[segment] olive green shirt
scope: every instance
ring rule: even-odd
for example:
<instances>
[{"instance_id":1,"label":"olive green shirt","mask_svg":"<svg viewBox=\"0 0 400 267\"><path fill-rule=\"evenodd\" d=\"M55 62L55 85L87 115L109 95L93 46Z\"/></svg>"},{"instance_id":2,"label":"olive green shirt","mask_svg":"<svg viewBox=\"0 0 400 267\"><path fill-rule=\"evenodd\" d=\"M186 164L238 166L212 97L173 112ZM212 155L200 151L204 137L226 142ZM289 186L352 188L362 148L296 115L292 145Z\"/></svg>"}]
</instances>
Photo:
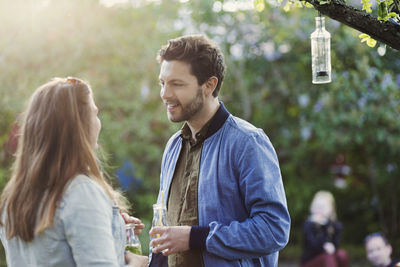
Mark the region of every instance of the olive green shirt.
<instances>
[{"instance_id":1,"label":"olive green shirt","mask_svg":"<svg viewBox=\"0 0 400 267\"><path fill-rule=\"evenodd\" d=\"M202 148L211 119L203 127L196 135L196 141L192 139L192 134L189 126L185 123L181 130L182 146L178 161L176 165L173 179L170 187L167 210L167 221L168 225L174 226L189 225L187 226L198 225L198 213L197 196L200 161ZM168 267L204 267L201 250L195 249L190 250L168 256Z\"/></svg>"}]
</instances>

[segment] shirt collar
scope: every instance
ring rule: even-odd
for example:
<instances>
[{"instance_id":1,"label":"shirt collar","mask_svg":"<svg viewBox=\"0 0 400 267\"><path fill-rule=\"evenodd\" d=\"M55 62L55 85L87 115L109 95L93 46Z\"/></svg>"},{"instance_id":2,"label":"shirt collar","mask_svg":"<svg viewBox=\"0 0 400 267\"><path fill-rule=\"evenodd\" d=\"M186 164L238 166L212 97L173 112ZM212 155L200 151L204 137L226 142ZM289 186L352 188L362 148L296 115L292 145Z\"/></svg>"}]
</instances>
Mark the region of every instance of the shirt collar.
<instances>
[{"instance_id":1,"label":"shirt collar","mask_svg":"<svg viewBox=\"0 0 400 267\"><path fill-rule=\"evenodd\" d=\"M220 101L220 106L217 111L214 115L202 128L196 135L196 138L199 142L199 140L203 140L211 136L219 130L225 122L228 117L230 114L225 107L222 101ZM186 121L185 123L181 129L181 137L186 140L191 140L192 133Z\"/></svg>"},{"instance_id":2,"label":"shirt collar","mask_svg":"<svg viewBox=\"0 0 400 267\"><path fill-rule=\"evenodd\" d=\"M212 119L210 119L201 129L200 131L196 133L196 143L192 138L192 132L186 121L181 130L181 137L186 140L191 142L191 144L195 144L201 142L205 139Z\"/></svg>"},{"instance_id":3,"label":"shirt collar","mask_svg":"<svg viewBox=\"0 0 400 267\"><path fill-rule=\"evenodd\" d=\"M225 107L222 101L219 101L220 105L220 106L216 113L211 120L211 122L210 124L206 135L205 138L207 138L211 136L219 130L223 125L229 116L230 114Z\"/></svg>"}]
</instances>

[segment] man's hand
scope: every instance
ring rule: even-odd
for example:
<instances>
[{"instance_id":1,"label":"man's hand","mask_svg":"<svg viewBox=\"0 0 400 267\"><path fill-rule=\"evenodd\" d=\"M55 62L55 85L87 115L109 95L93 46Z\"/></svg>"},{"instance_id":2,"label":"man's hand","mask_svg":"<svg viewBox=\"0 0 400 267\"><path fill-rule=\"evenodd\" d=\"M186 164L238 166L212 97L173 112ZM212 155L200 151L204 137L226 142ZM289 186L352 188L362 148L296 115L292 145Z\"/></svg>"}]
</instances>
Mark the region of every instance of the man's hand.
<instances>
[{"instance_id":1,"label":"man's hand","mask_svg":"<svg viewBox=\"0 0 400 267\"><path fill-rule=\"evenodd\" d=\"M189 226L164 226L162 227L154 227L150 230L149 234L153 237L160 235L160 237L153 239L150 244L153 248L152 253L158 253L162 252L165 257L172 254L189 250L189 243L191 227Z\"/></svg>"},{"instance_id":2,"label":"man's hand","mask_svg":"<svg viewBox=\"0 0 400 267\"><path fill-rule=\"evenodd\" d=\"M145 226L140 219L137 218L129 215L130 214L125 213L121 213L122 216L126 224L133 223L135 226L135 235L137 235L141 234L142 230L143 228L144 230Z\"/></svg>"}]
</instances>

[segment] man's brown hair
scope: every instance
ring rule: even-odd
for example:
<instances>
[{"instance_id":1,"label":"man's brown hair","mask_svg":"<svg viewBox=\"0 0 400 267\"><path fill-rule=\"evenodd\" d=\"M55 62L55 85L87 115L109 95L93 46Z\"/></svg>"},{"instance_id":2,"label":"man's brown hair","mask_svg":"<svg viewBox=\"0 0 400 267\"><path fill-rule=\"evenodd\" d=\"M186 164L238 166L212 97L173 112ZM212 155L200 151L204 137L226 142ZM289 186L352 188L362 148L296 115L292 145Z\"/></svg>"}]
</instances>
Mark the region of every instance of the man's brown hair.
<instances>
[{"instance_id":1,"label":"man's brown hair","mask_svg":"<svg viewBox=\"0 0 400 267\"><path fill-rule=\"evenodd\" d=\"M170 61L176 60L188 63L191 67L191 73L197 78L199 86L201 85L214 75L218 80L217 86L213 92L213 96L217 98L225 73L225 68L224 57L218 45L205 36L203 35L187 35L189 36L184 36L174 39L169 40L167 45L163 46L159 51L157 58L160 64L165 60Z\"/></svg>"}]
</instances>

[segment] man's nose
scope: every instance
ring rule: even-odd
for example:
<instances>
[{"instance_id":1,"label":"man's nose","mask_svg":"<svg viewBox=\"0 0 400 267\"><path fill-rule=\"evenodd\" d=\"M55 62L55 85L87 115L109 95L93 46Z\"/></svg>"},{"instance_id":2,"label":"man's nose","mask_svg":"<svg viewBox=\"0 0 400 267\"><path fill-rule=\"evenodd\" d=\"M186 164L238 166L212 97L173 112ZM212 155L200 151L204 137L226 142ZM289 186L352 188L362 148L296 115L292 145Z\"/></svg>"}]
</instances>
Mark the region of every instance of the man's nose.
<instances>
[{"instance_id":1,"label":"man's nose","mask_svg":"<svg viewBox=\"0 0 400 267\"><path fill-rule=\"evenodd\" d=\"M161 88L160 93L160 97L163 99L167 99L171 97L171 92L170 88L166 85L163 85Z\"/></svg>"}]
</instances>

